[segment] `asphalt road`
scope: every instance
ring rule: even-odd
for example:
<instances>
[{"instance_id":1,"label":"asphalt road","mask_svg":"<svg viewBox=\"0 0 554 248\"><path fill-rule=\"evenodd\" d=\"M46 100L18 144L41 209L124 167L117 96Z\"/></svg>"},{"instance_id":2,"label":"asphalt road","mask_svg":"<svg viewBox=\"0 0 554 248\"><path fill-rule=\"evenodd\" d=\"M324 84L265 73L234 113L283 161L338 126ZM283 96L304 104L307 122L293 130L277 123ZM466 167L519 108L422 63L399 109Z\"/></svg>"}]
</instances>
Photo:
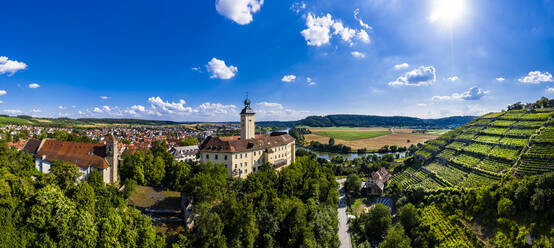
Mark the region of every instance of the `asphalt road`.
<instances>
[{"instance_id":1,"label":"asphalt road","mask_svg":"<svg viewBox=\"0 0 554 248\"><path fill-rule=\"evenodd\" d=\"M352 248L351 238L348 229L348 220L346 211L347 207L346 201L345 197L344 186L345 179L336 180L339 184L339 201L338 214L339 226L338 235L341 243L340 248Z\"/></svg>"}]
</instances>

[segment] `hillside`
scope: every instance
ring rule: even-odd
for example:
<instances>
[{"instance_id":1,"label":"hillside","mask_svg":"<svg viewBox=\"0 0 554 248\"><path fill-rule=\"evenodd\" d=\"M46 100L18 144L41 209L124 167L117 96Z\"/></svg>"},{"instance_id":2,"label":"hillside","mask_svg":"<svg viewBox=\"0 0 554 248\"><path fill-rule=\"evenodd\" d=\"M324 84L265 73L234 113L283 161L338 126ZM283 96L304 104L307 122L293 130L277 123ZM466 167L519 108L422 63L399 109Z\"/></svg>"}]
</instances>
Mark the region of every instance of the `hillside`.
<instances>
[{"instance_id":1,"label":"hillside","mask_svg":"<svg viewBox=\"0 0 554 248\"><path fill-rule=\"evenodd\" d=\"M178 122L169 121L149 120L135 119L123 118L119 119L109 118L81 118L77 119L65 118L46 118L34 117L23 115L16 116L0 115L0 124L30 125L63 127L70 126L94 126L117 125L172 125L181 124Z\"/></svg>"},{"instance_id":2,"label":"hillside","mask_svg":"<svg viewBox=\"0 0 554 248\"><path fill-rule=\"evenodd\" d=\"M455 128L460 126L475 118L474 116L457 116L435 119L423 119L414 117L396 116L385 116L363 115L328 115L326 116L310 116L295 123L298 125L302 125L314 127L348 126L351 127L373 127L377 126L392 127L390 126L401 127L428 128Z\"/></svg>"},{"instance_id":3,"label":"hillside","mask_svg":"<svg viewBox=\"0 0 554 248\"><path fill-rule=\"evenodd\" d=\"M485 185L515 176L516 177L546 173L554 170L554 108L548 108L531 111L511 110L506 112L490 113L473 120L461 127L447 133L434 140L427 143L415 153L415 159L421 163L407 168L394 176L389 184L404 189L416 185L420 185L427 189L435 189L448 186L463 187L476 187Z\"/></svg>"}]
</instances>

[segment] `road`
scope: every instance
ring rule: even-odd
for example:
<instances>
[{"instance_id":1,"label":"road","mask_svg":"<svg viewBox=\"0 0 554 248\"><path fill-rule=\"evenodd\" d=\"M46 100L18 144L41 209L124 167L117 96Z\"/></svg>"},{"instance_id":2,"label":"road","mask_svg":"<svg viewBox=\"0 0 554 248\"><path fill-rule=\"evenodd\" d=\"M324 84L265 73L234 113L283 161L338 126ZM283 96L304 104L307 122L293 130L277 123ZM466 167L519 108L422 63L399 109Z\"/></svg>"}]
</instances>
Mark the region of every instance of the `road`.
<instances>
[{"instance_id":1,"label":"road","mask_svg":"<svg viewBox=\"0 0 554 248\"><path fill-rule=\"evenodd\" d=\"M345 179L340 179L336 181L339 183L339 201L338 214L339 226L338 235L341 243L340 248L352 248L351 238L348 229L348 220L346 211L347 207L346 201L345 197L344 186Z\"/></svg>"}]
</instances>

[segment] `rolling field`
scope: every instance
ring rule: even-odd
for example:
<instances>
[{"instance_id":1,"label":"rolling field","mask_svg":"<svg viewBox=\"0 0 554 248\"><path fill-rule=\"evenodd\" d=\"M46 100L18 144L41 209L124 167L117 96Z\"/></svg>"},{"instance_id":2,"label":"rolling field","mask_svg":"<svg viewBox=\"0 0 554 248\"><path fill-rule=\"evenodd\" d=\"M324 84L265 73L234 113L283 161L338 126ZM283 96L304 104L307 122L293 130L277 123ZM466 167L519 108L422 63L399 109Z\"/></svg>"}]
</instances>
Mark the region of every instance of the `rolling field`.
<instances>
[{"instance_id":1,"label":"rolling field","mask_svg":"<svg viewBox=\"0 0 554 248\"><path fill-rule=\"evenodd\" d=\"M422 143L428 140L438 137L438 135L426 134L412 133L412 129L392 129L380 127L362 128L336 127L320 128L314 128L308 127L312 133L305 135L306 142L315 141L326 144L331 137L335 138L335 143L350 146L353 150L364 148L371 150L376 150L386 145L395 145L401 147L405 146L407 147L413 144Z\"/></svg>"},{"instance_id":2,"label":"rolling field","mask_svg":"<svg viewBox=\"0 0 554 248\"><path fill-rule=\"evenodd\" d=\"M393 133L390 131L318 131L312 133L316 135L325 136L331 138L339 139L349 141L361 139L365 139L387 135Z\"/></svg>"}]
</instances>

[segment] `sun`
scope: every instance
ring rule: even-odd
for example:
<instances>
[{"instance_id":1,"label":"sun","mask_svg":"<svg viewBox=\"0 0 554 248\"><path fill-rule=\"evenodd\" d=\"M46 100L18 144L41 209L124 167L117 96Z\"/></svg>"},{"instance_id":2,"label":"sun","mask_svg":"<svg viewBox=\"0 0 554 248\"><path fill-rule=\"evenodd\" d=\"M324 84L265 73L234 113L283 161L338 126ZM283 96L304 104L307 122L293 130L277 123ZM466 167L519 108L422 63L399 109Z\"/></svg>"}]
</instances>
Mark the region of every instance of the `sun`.
<instances>
[{"instance_id":1,"label":"sun","mask_svg":"<svg viewBox=\"0 0 554 248\"><path fill-rule=\"evenodd\" d=\"M429 20L431 23L436 22L443 22L447 24L452 24L458 21L464 16L465 12L465 0L433 0L432 7L432 11L430 17L429 15Z\"/></svg>"}]
</instances>

